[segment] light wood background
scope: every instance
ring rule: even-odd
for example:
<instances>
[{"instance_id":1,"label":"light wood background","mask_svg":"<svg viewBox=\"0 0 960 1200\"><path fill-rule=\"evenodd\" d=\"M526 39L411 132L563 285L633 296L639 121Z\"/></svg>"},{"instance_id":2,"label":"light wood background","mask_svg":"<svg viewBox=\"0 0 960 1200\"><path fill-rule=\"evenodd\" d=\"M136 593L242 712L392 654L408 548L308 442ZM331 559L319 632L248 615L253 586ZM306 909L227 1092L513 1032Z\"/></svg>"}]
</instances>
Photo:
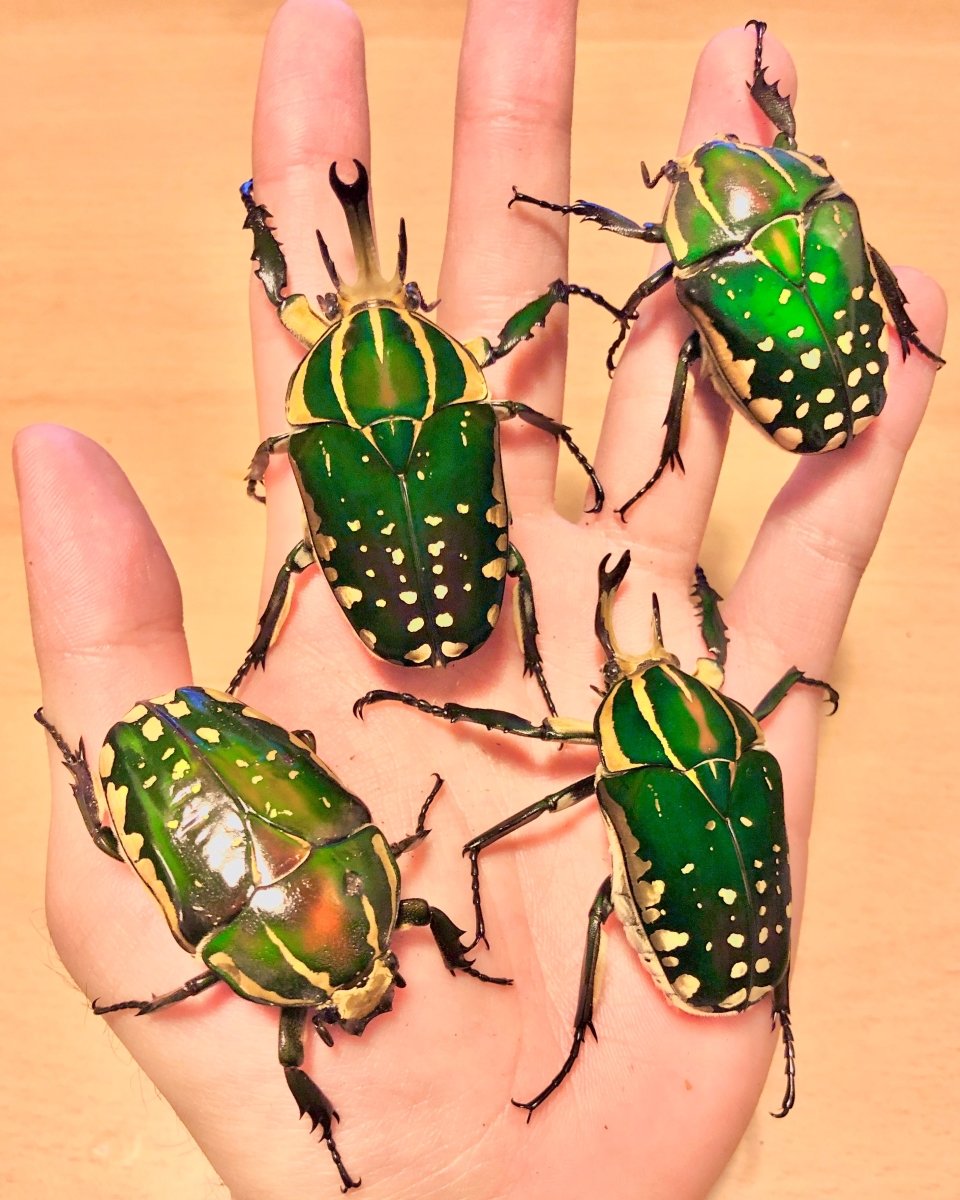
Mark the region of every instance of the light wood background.
<instances>
[{"instance_id":1,"label":"light wood background","mask_svg":"<svg viewBox=\"0 0 960 1200\"><path fill-rule=\"evenodd\" d=\"M246 312L249 239L241 234L236 186L248 170L250 122L261 42L273 8L266 0L231 3L14 0L4 19L2 137L5 171L0 287L4 435L34 420L69 423L103 442L127 469L180 570L197 679L225 680L249 634L256 601L263 513L243 501L240 477L256 439ZM801 1103L785 1123L758 1113L715 1195L717 1200L960 1196L956 1013L957 909L956 683L960 428L960 347L954 335L933 399L831 676L844 697L840 716L825 727L801 954L792 992L802 1060ZM765 17L799 64L801 146L822 154L860 203L873 241L893 263L913 262L958 292L956 135L960 65L957 10L934 0L769 1L759 14L721 0L677 0L668 10L627 0L583 0L572 193L594 195L643 219L635 204L640 157L657 164L672 153L694 61L707 35L756 14ZM30 716L38 701L9 472L2 472L2 609L9 617L3 676L4 803L0 841L0 1058L0 1193L9 1199L199 1200L227 1194L182 1128L69 980L50 946L42 911L47 792L45 745ZM407 217L414 275L431 295L438 268L447 192L461 0L360 1L366 31L378 211ZM746 422L736 422L704 556L722 590L735 574L768 501L790 468L789 456L763 452ZM588 450L596 443L606 321L584 314L574 320L568 417ZM588 230L574 232L572 274L617 297L636 283L645 257ZM559 494L573 513L580 482L564 461ZM218 513L215 536L196 537L196 512Z\"/></svg>"}]
</instances>

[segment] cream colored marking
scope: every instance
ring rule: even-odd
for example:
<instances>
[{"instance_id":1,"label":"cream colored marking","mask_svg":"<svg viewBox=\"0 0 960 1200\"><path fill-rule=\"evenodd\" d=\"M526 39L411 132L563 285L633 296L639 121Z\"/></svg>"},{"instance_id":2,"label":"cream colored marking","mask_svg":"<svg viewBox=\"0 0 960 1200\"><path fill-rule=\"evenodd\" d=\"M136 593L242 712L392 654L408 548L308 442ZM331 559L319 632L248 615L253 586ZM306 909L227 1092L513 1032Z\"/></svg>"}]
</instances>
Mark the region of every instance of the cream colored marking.
<instances>
[{"instance_id":1,"label":"cream colored marking","mask_svg":"<svg viewBox=\"0 0 960 1200\"><path fill-rule=\"evenodd\" d=\"M875 375L880 372L880 366L878 362L874 361L870 361L865 364L866 369L868 373Z\"/></svg>"},{"instance_id":2,"label":"cream colored marking","mask_svg":"<svg viewBox=\"0 0 960 1200\"><path fill-rule=\"evenodd\" d=\"M442 524L442 516L432 515L424 516L425 523L431 526L436 526Z\"/></svg>"},{"instance_id":3,"label":"cream colored marking","mask_svg":"<svg viewBox=\"0 0 960 1200\"><path fill-rule=\"evenodd\" d=\"M810 272L809 278L812 283L822 284L826 282L826 276L820 272Z\"/></svg>"},{"instance_id":4,"label":"cream colored marking","mask_svg":"<svg viewBox=\"0 0 960 1200\"><path fill-rule=\"evenodd\" d=\"M666 967L673 968L680 965L680 960L674 956L667 956L662 958L662 964Z\"/></svg>"},{"instance_id":5,"label":"cream colored marking","mask_svg":"<svg viewBox=\"0 0 960 1200\"><path fill-rule=\"evenodd\" d=\"M720 1001L718 1007L723 1008L732 1008L740 1006L747 998L747 990L742 988Z\"/></svg>"},{"instance_id":6,"label":"cream colored marking","mask_svg":"<svg viewBox=\"0 0 960 1200\"><path fill-rule=\"evenodd\" d=\"M419 664L428 660L431 656L431 647L427 644L423 644L414 649L405 653L404 658L412 663Z\"/></svg>"},{"instance_id":7,"label":"cream colored marking","mask_svg":"<svg viewBox=\"0 0 960 1200\"><path fill-rule=\"evenodd\" d=\"M300 1005L299 999L295 1002L290 999L263 987L240 970L232 958L224 952L218 952L210 956L206 961L212 968L236 981L244 994L257 997L267 1003L287 1006L295 1003ZM273 936L268 928L264 926L268 935Z\"/></svg>"},{"instance_id":8,"label":"cream colored marking","mask_svg":"<svg viewBox=\"0 0 960 1200\"><path fill-rule=\"evenodd\" d=\"M836 342L839 349L845 354L851 354L853 346L853 337L852 332L848 331L837 337Z\"/></svg>"},{"instance_id":9,"label":"cream colored marking","mask_svg":"<svg viewBox=\"0 0 960 1200\"><path fill-rule=\"evenodd\" d=\"M405 558L403 550L399 548L391 551L391 559L394 565L402 565Z\"/></svg>"},{"instance_id":10,"label":"cream colored marking","mask_svg":"<svg viewBox=\"0 0 960 1200\"><path fill-rule=\"evenodd\" d=\"M782 409L782 401L772 398L759 397L747 403L750 413L762 424L768 424L777 416Z\"/></svg>"},{"instance_id":11,"label":"cream colored marking","mask_svg":"<svg viewBox=\"0 0 960 1200\"><path fill-rule=\"evenodd\" d=\"M851 297L854 301L858 301L862 299L864 295L864 290L863 286L859 285L851 290Z\"/></svg>"},{"instance_id":12,"label":"cream colored marking","mask_svg":"<svg viewBox=\"0 0 960 1200\"><path fill-rule=\"evenodd\" d=\"M740 823L745 827L749 828L753 826L753 822L750 818L741 815L739 818Z\"/></svg>"},{"instance_id":13,"label":"cream colored marking","mask_svg":"<svg viewBox=\"0 0 960 1200\"><path fill-rule=\"evenodd\" d=\"M156 742L163 736L164 728L160 720L155 715L144 721L141 729L144 737L151 742Z\"/></svg>"},{"instance_id":14,"label":"cream colored marking","mask_svg":"<svg viewBox=\"0 0 960 1200\"><path fill-rule=\"evenodd\" d=\"M643 908L641 911L641 916L645 925L650 925L654 923L664 915L664 911L655 907Z\"/></svg>"},{"instance_id":15,"label":"cream colored marking","mask_svg":"<svg viewBox=\"0 0 960 1200\"><path fill-rule=\"evenodd\" d=\"M500 610L500 605L494 604L487 610L486 617L488 623L491 627L495 626L499 616Z\"/></svg>"},{"instance_id":16,"label":"cream colored marking","mask_svg":"<svg viewBox=\"0 0 960 1200\"><path fill-rule=\"evenodd\" d=\"M111 773L115 762L115 752L113 746L109 743L104 743L99 756L98 768L100 776L104 778L108 777ZM169 752L173 752L172 746Z\"/></svg>"},{"instance_id":17,"label":"cream colored marking","mask_svg":"<svg viewBox=\"0 0 960 1200\"><path fill-rule=\"evenodd\" d=\"M424 627L425 622L423 617L418 616L410 620L407 625L407 631L412 632L416 632Z\"/></svg>"},{"instance_id":18,"label":"cream colored marking","mask_svg":"<svg viewBox=\"0 0 960 1200\"><path fill-rule=\"evenodd\" d=\"M135 704L121 719L121 723L130 724L135 723L148 714L148 709L142 704Z\"/></svg>"},{"instance_id":19,"label":"cream colored marking","mask_svg":"<svg viewBox=\"0 0 960 1200\"><path fill-rule=\"evenodd\" d=\"M767 884L763 879L756 881L755 888L758 893L763 894L767 888Z\"/></svg>"},{"instance_id":20,"label":"cream colored marking","mask_svg":"<svg viewBox=\"0 0 960 1200\"><path fill-rule=\"evenodd\" d=\"M749 994L749 1002L751 1005L770 993L773 989L771 985L757 986L751 987Z\"/></svg>"},{"instance_id":21,"label":"cream colored marking","mask_svg":"<svg viewBox=\"0 0 960 1200\"><path fill-rule=\"evenodd\" d=\"M688 944L690 939L689 933L666 930L658 930L651 933L649 940L654 949L661 951L670 951Z\"/></svg>"},{"instance_id":22,"label":"cream colored marking","mask_svg":"<svg viewBox=\"0 0 960 1200\"><path fill-rule=\"evenodd\" d=\"M417 601L418 595L416 591L408 590L399 593L399 599L404 603L410 605L414 604Z\"/></svg>"},{"instance_id":23,"label":"cream colored marking","mask_svg":"<svg viewBox=\"0 0 960 1200\"><path fill-rule=\"evenodd\" d=\"M846 381L848 386L852 388L857 386L862 376L862 369L858 366L851 370Z\"/></svg>"},{"instance_id":24,"label":"cream colored marking","mask_svg":"<svg viewBox=\"0 0 960 1200\"><path fill-rule=\"evenodd\" d=\"M506 558L500 557L487 562L482 568L482 573L486 578L503 579L506 573Z\"/></svg>"},{"instance_id":25,"label":"cream colored marking","mask_svg":"<svg viewBox=\"0 0 960 1200\"><path fill-rule=\"evenodd\" d=\"M444 584L439 584L434 586L434 596L439 599L445 598L448 592L448 587Z\"/></svg>"},{"instance_id":26,"label":"cream colored marking","mask_svg":"<svg viewBox=\"0 0 960 1200\"><path fill-rule=\"evenodd\" d=\"M681 873L688 874L695 869L695 863L690 862L681 867Z\"/></svg>"},{"instance_id":27,"label":"cream colored marking","mask_svg":"<svg viewBox=\"0 0 960 1200\"><path fill-rule=\"evenodd\" d=\"M796 410L795 414L796 420L801 420L805 418L809 412L810 408L809 402L804 401Z\"/></svg>"},{"instance_id":28,"label":"cream colored marking","mask_svg":"<svg viewBox=\"0 0 960 1200\"><path fill-rule=\"evenodd\" d=\"M835 398L836 394L834 388L825 388L818 392L816 399L818 403L826 404L832 402Z\"/></svg>"},{"instance_id":29,"label":"cream colored marking","mask_svg":"<svg viewBox=\"0 0 960 1200\"><path fill-rule=\"evenodd\" d=\"M770 960L766 958L761 958L756 961L755 966L756 972L761 973L770 970Z\"/></svg>"},{"instance_id":30,"label":"cream colored marking","mask_svg":"<svg viewBox=\"0 0 960 1200\"><path fill-rule=\"evenodd\" d=\"M179 718L187 716L192 711L190 706L185 700L181 700L170 703L165 703L162 701L157 701L158 704L162 704L168 713L175 718Z\"/></svg>"},{"instance_id":31,"label":"cream colored marking","mask_svg":"<svg viewBox=\"0 0 960 1200\"><path fill-rule=\"evenodd\" d=\"M277 757L277 749L272 749L267 752L265 757L267 761L273 762Z\"/></svg>"},{"instance_id":32,"label":"cream colored marking","mask_svg":"<svg viewBox=\"0 0 960 1200\"><path fill-rule=\"evenodd\" d=\"M245 768L249 766L249 763L245 760L238 758L235 760L237 767Z\"/></svg>"},{"instance_id":33,"label":"cream colored marking","mask_svg":"<svg viewBox=\"0 0 960 1200\"><path fill-rule=\"evenodd\" d=\"M725 888L718 890L718 895L725 904L732 905L737 898L736 890Z\"/></svg>"},{"instance_id":34,"label":"cream colored marking","mask_svg":"<svg viewBox=\"0 0 960 1200\"><path fill-rule=\"evenodd\" d=\"M837 311L833 315L835 320L842 320L846 315L846 309L842 309Z\"/></svg>"},{"instance_id":35,"label":"cream colored marking","mask_svg":"<svg viewBox=\"0 0 960 1200\"><path fill-rule=\"evenodd\" d=\"M775 933L779 935L783 933L784 928L782 924L775 924Z\"/></svg>"},{"instance_id":36,"label":"cream colored marking","mask_svg":"<svg viewBox=\"0 0 960 1200\"><path fill-rule=\"evenodd\" d=\"M800 429L787 427L783 427L773 431L772 435L775 441L786 449L793 450L803 442L803 435Z\"/></svg>"},{"instance_id":37,"label":"cream colored marking","mask_svg":"<svg viewBox=\"0 0 960 1200\"><path fill-rule=\"evenodd\" d=\"M143 781L142 785L145 789L151 787L155 783L157 779L156 775L152 775L148 778Z\"/></svg>"},{"instance_id":38,"label":"cream colored marking","mask_svg":"<svg viewBox=\"0 0 960 1200\"><path fill-rule=\"evenodd\" d=\"M486 510L485 517L487 522L498 527L504 527L507 522L507 511L504 503L496 503Z\"/></svg>"},{"instance_id":39,"label":"cream colored marking","mask_svg":"<svg viewBox=\"0 0 960 1200\"><path fill-rule=\"evenodd\" d=\"M497 549L502 552L506 552L509 546L509 538L507 534L503 532L496 540L495 544Z\"/></svg>"},{"instance_id":40,"label":"cream colored marking","mask_svg":"<svg viewBox=\"0 0 960 1200\"><path fill-rule=\"evenodd\" d=\"M756 344L761 351L768 351L772 350L775 344L774 340L772 336L768 336Z\"/></svg>"},{"instance_id":41,"label":"cream colored marking","mask_svg":"<svg viewBox=\"0 0 960 1200\"><path fill-rule=\"evenodd\" d=\"M785 912L786 917L789 918L792 916L792 901L786 905Z\"/></svg>"},{"instance_id":42,"label":"cream colored marking","mask_svg":"<svg viewBox=\"0 0 960 1200\"><path fill-rule=\"evenodd\" d=\"M339 577L337 569L332 567L323 567L323 573L328 582L332 583L336 581Z\"/></svg>"},{"instance_id":43,"label":"cream colored marking","mask_svg":"<svg viewBox=\"0 0 960 1200\"><path fill-rule=\"evenodd\" d=\"M730 971L730 978L741 978L748 973L748 966L746 962L740 961L741 962L734 963Z\"/></svg>"},{"instance_id":44,"label":"cream colored marking","mask_svg":"<svg viewBox=\"0 0 960 1200\"><path fill-rule=\"evenodd\" d=\"M730 300L735 299L736 295L735 291L733 289L729 289L726 291L726 295Z\"/></svg>"},{"instance_id":45,"label":"cream colored marking","mask_svg":"<svg viewBox=\"0 0 960 1200\"><path fill-rule=\"evenodd\" d=\"M826 430L834 429L843 424L844 416L842 412L837 411L826 416L823 422L823 428Z\"/></svg>"},{"instance_id":46,"label":"cream colored marking","mask_svg":"<svg viewBox=\"0 0 960 1200\"><path fill-rule=\"evenodd\" d=\"M427 547L428 552L433 558L439 555L445 546L445 543L442 539L433 543L428 544Z\"/></svg>"},{"instance_id":47,"label":"cream colored marking","mask_svg":"<svg viewBox=\"0 0 960 1200\"><path fill-rule=\"evenodd\" d=\"M180 822L176 819L172 819L164 823L164 826L172 831L176 831L179 826Z\"/></svg>"},{"instance_id":48,"label":"cream colored marking","mask_svg":"<svg viewBox=\"0 0 960 1200\"><path fill-rule=\"evenodd\" d=\"M453 615L447 612L443 612L436 615L435 620L435 624L439 627L444 628L448 628L452 626L454 622Z\"/></svg>"},{"instance_id":49,"label":"cream colored marking","mask_svg":"<svg viewBox=\"0 0 960 1200\"><path fill-rule=\"evenodd\" d=\"M463 514L467 514L470 508L469 504L463 503L457 503L456 508L457 512Z\"/></svg>"},{"instance_id":50,"label":"cream colored marking","mask_svg":"<svg viewBox=\"0 0 960 1200\"><path fill-rule=\"evenodd\" d=\"M672 987L680 998L686 1001L697 992L701 986L701 980L690 974L681 974L672 981Z\"/></svg>"},{"instance_id":51,"label":"cream colored marking","mask_svg":"<svg viewBox=\"0 0 960 1200\"><path fill-rule=\"evenodd\" d=\"M288 777L292 780L299 776L299 770L293 769L288 772Z\"/></svg>"},{"instance_id":52,"label":"cream colored marking","mask_svg":"<svg viewBox=\"0 0 960 1200\"><path fill-rule=\"evenodd\" d=\"M394 531L395 527L395 522L390 522L384 527L380 531L381 535L389 536Z\"/></svg>"},{"instance_id":53,"label":"cream colored marking","mask_svg":"<svg viewBox=\"0 0 960 1200\"><path fill-rule=\"evenodd\" d=\"M363 592L356 588L347 586L341 586L334 589L334 593L342 607L348 609L363 598Z\"/></svg>"},{"instance_id":54,"label":"cream colored marking","mask_svg":"<svg viewBox=\"0 0 960 1200\"><path fill-rule=\"evenodd\" d=\"M375 570L368 568L365 572L365 576L369 578L375 578L376 574Z\"/></svg>"},{"instance_id":55,"label":"cream colored marking","mask_svg":"<svg viewBox=\"0 0 960 1200\"><path fill-rule=\"evenodd\" d=\"M787 336L793 340L802 336L804 332L804 327L800 325L788 331Z\"/></svg>"},{"instance_id":56,"label":"cream colored marking","mask_svg":"<svg viewBox=\"0 0 960 1200\"><path fill-rule=\"evenodd\" d=\"M819 348L815 347L810 350L800 355L800 361L807 368L812 370L818 368L821 362L821 352Z\"/></svg>"},{"instance_id":57,"label":"cream colored marking","mask_svg":"<svg viewBox=\"0 0 960 1200\"><path fill-rule=\"evenodd\" d=\"M170 746L165 750L161 756L161 761L166 761L170 757L176 752L176 747Z\"/></svg>"},{"instance_id":58,"label":"cream colored marking","mask_svg":"<svg viewBox=\"0 0 960 1200\"><path fill-rule=\"evenodd\" d=\"M221 738L220 731L217 729L209 727L198 727L196 731L196 735L205 741L216 744L220 742Z\"/></svg>"},{"instance_id":59,"label":"cream colored marking","mask_svg":"<svg viewBox=\"0 0 960 1200\"><path fill-rule=\"evenodd\" d=\"M462 590L465 592L469 592L472 591L472 583L467 582L463 584Z\"/></svg>"},{"instance_id":60,"label":"cream colored marking","mask_svg":"<svg viewBox=\"0 0 960 1200\"><path fill-rule=\"evenodd\" d=\"M874 421L876 413L854 420L852 424L851 431L852 436L857 436L869 425Z\"/></svg>"},{"instance_id":61,"label":"cream colored marking","mask_svg":"<svg viewBox=\"0 0 960 1200\"><path fill-rule=\"evenodd\" d=\"M768 940L769 934L769 928L765 926L760 929L758 936L758 940L759 944L764 944Z\"/></svg>"},{"instance_id":62,"label":"cream colored marking","mask_svg":"<svg viewBox=\"0 0 960 1200\"><path fill-rule=\"evenodd\" d=\"M644 881L639 879L636 886L636 893L637 901L640 907L647 908L657 905L662 898L665 890L665 881L661 880Z\"/></svg>"},{"instance_id":63,"label":"cream colored marking","mask_svg":"<svg viewBox=\"0 0 960 1200\"><path fill-rule=\"evenodd\" d=\"M731 933L726 939L728 944L734 948L741 948L745 942L745 938L743 934L737 933Z\"/></svg>"},{"instance_id":64,"label":"cream colored marking","mask_svg":"<svg viewBox=\"0 0 960 1200\"><path fill-rule=\"evenodd\" d=\"M783 371L779 377L779 381L787 383L791 382L794 378L794 372L792 368L788 368Z\"/></svg>"},{"instance_id":65,"label":"cream colored marking","mask_svg":"<svg viewBox=\"0 0 960 1200\"><path fill-rule=\"evenodd\" d=\"M431 570L433 574L438 575L442 574L444 569L442 564L436 564L432 566Z\"/></svg>"},{"instance_id":66,"label":"cream colored marking","mask_svg":"<svg viewBox=\"0 0 960 1200\"><path fill-rule=\"evenodd\" d=\"M373 649L377 641L377 636L371 631L367 629L359 629L358 635L368 647L368 648Z\"/></svg>"},{"instance_id":67,"label":"cream colored marking","mask_svg":"<svg viewBox=\"0 0 960 1200\"><path fill-rule=\"evenodd\" d=\"M705 943L705 951L709 953L713 948L713 941L709 941Z\"/></svg>"},{"instance_id":68,"label":"cream colored marking","mask_svg":"<svg viewBox=\"0 0 960 1200\"><path fill-rule=\"evenodd\" d=\"M350 520L347 523L347 528L353 532L359 531L361 527L361 522L358 520Z\"/></svg>"},{"instance_id":69,"label":"cream colored marking","mask_svg":"<svg viewBox=\"0 0 960 1200\"><path fill-rule=\"evenodd\" d=\"M468 644L463 642L441 641L441 651L446 658L459 658L468 648Z\"/></svg>"},{"instance_id":70,"label":"cream colored marking","mask_svg":"<svg viewBox=\"0 0 960 1200\"><path fill-rule=\"evenodd\" d=\"M171 777L173 781L179 781L189 774L191 769L187 760L180 758L174 765L171 771Z\"/></svg>"},{"instance_id":71,"label":"cream colored marking","mask_svg":"<svg viewBox=\"0 0 960 1200\"><path fill-rule=\"evenodd\" d=\"M778 299L779 304L784 305L788 303L791 297L792 293L790 289L784 288L781 292Z\"/></svg>"}]
</instances>

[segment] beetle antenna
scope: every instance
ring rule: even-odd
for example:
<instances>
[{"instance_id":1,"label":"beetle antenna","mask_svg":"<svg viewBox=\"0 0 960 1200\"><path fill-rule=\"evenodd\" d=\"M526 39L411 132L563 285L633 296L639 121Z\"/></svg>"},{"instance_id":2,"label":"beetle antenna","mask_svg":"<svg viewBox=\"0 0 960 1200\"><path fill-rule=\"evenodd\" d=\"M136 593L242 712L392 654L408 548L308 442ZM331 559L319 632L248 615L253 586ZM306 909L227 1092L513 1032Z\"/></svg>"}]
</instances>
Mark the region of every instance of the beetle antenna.
<instances>
[{"instance_id":1,"label":"beetle antenna","mask_svg":"<svg viewBox=\"0 0 960 1200\"><path fill-rule=\"evenodd\" d=\"M324 264L335 287L339 291L341 287L341 280L335 266L331 255L320 230L316 229L316 235L320 251Z\"/></svg>"}]
</instances>

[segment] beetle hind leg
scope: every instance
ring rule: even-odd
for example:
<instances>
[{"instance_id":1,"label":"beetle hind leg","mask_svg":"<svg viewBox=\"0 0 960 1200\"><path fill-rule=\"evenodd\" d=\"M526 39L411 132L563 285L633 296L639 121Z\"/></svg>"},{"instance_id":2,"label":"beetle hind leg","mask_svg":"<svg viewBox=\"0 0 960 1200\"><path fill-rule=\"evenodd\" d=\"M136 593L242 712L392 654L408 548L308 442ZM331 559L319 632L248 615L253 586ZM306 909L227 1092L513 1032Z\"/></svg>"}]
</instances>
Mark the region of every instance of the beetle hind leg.
<instances>
[{"instance_id":1,"label":"beetle hind leg","mask_svg":"<svg viewBox=\"0 0 960 1200\"><path fill-rule=\"evenodd\" d=\"M516 580L515 605L516 624L524 659L524 674L532 674L536 679L550 714L556 717L557 711L547 684L538 643L539 628L534 601L532 585L525 561L512 543L508 547L506 573Z\"/></svg>"},{"instance_id":2,"label":"beetle hind leg","mask_svg":"<svg viewBox=\"0 0 960 1200\"><path fill-rule=\"evenodd\" d=\"M76 751L71 748L56 727L49 721L42 708L37 710L34 716L51 737L61 754L63 763L72 776L71 788L90 836L100 850L119 861L123 860L114 831L104 821L82 739Z\"/></svg>"},{"instance_id":3,"label":"beetle hind leg","mask_svg":"<svg viewBox=\"0 0 960 1200\"><path fill-rule=\"evenodd\" d=\"M787 981L783 980L774 993L774 1018L779 1021L784 1052L786 1084L780 1111L770 1114L777 1118L782 1118L788 1115L795 1103L796 1089L795 1085L796 1069L795 1043L790 1016Z\"/></svg>"},{"instance_id":4,"label":"beetle hind leg","mask_svg":"<svg viewBox=\"0 0 960 1200\"><path fill-rule=\"evenodd\" d=\"M147 1015L199 994L216 983L221 978L214 971L210 970L187 981L178 988L150 1000L130 1000L107 1005L94 1001L92 1007L95 1014L102 1015L123 1010L134 1009L137 1016Z\"/></svg>"},{"instance_id":5,"label":"beetle hind leg","mask_svg":"<svg viewBox=\"0 0 960 1200\"><path fill-rule=\"evenodd\" d=\"M339 1116L326 1096L307 1074L301 1069L304 1057L303 1031L306 1021L306 1009L286 1008L281 1011L279 1035L279 1060L284 1069L287 1084L298 1105L301 1117L307 1115L311 1122L311 1130L321 1128L321 1138L325 1142L342 1181L344 1191L361 1186L361 1180L351 1178L337 1148L332 1131L333 1121L339 1121Z\"/></svg>"},{"instance_id":6,"label":"beetle hind leg","mask_svg":"<svg viewBox=\"0 0 960 1200\"><path fill-rule=\"evenodd\" d=\"M900 287L894 272L878 252L872 246L868 246L869 254L875 270L883 298L898 334L903 358L907 358L911 346L939 366L946 362L943 358L924 344L919 337L917 327L906 312L907 298Z\"/></svg>"}]
</instances>

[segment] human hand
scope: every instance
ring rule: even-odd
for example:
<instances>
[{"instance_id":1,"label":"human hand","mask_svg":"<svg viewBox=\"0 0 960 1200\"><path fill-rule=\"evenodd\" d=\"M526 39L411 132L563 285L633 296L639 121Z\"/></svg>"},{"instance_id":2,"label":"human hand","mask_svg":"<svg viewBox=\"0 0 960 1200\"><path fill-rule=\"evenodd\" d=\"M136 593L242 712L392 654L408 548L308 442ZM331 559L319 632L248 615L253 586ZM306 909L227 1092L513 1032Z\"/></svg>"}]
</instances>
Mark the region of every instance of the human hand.
<instances>
[{"instance_id":1,"label":"human hand","mask_svg":"<svg viewBox=\"0 0 960 1200\"><path fill-rule=\"evenodd\" d=\"M339 1148L370 1196L625 1193L626 1163L641 1162L643 1194L700 1195L720 1170L754 1107L773 1045L766 1005L721 1023L688 1018L668 1009L615 927L610 930L597 1014L599 1045L588 1045L574 1074L528 1128L506 1100L531 1095L556 1068L569 1040L586 910L609 861L599 821L583 807L486 856L483 869L491 953L477 964L516 977L512 993L445 975L426 934L409 933L396 940L408 989L360 1041L340 1036L334 1050L313 1045L307 1065L342 1113ZM242 695L272 717L316 731L321 754L367 802L391 838L408 831L431 770L447 776L428 843L404 860L404 895L422 894L468 923L467 875L457 850L469 835L591 768L590 753L531 749L479 731L449 730L409 712L372 711L364 727L349 718L350 704L363 689L380 685L542 716L540 693L525 680L507 621L477 655L437 677L387 668L369 656L343 621L325 583L305 575L281 641ZM32 603L47 711L73 740L82 732L91 748L131 702L189 679L175 579L153 531L117 469L89 442L39 430L20 442L20 469ZM456 336L493 335L506 317L565 269L559 219L505 212L512 183L542 195L565 195L573 18L569 4L520 4L515 13L474 4L464 53L454 190L438 317ZM648 646L649 592L657 586L669 645L689 667L699 650L686 595L722 454L726 413L709 392L692 410L683 445L687 477L666 477L623 526L612 512L573 528L552 510L555 449L541 433L505 428L504 446L515 539L527 558L537 595L546 668L562 714L589 717L598 661L592 629L596 566L603 554L631 545L635 562L617 613L624 645ZM893 354L889 407L872 431L843 454L798 464L724 610L733 637L727 691L749 705L791 663L825 676L851 597L873 543L933 373L917 356L901 365ZM173 1011L138 1021L120 1014L113 1026L178 1111L237 1197L337 1186L327 1158L298 1125L275 1058L276 1013L241 1003L220 988ZM338 5L297 2L281 10L268 46L258 108L254 170L260 197L274 214L298 291L328 290L312 239L321 227L345 276L348 261L340 216L325 181L329 162L370 158L358 31ZM48 919L61 956L92 995L117 999L174 986L192 972L143 887L93 852L56 760ZM597 465L615 504L635 490L642 446L654 447L684 323L668 296L649 303L617 373ZM682 146L731 127L747 138L766 135L743 96L753 41L748 32L718 38L701 67ZM785 769L796 893L802 884L818 701L798 694L769 723L771 744ZM558 414L562 382L561 321L489 373L495 393ZM283 430L283 389L299 354L255 286L253 301L263 433ZM268 581L300 532L300 501L291 480L275 467L270 474ZM935 346L943 308L930 286L912 275L904 284L923 337ZM776 43L767 40L771 78L792 79ZM82 527L66 497L90 495ZM574 1112L585 1137L569 1136Z\"/></svg>"}]
</instances>

